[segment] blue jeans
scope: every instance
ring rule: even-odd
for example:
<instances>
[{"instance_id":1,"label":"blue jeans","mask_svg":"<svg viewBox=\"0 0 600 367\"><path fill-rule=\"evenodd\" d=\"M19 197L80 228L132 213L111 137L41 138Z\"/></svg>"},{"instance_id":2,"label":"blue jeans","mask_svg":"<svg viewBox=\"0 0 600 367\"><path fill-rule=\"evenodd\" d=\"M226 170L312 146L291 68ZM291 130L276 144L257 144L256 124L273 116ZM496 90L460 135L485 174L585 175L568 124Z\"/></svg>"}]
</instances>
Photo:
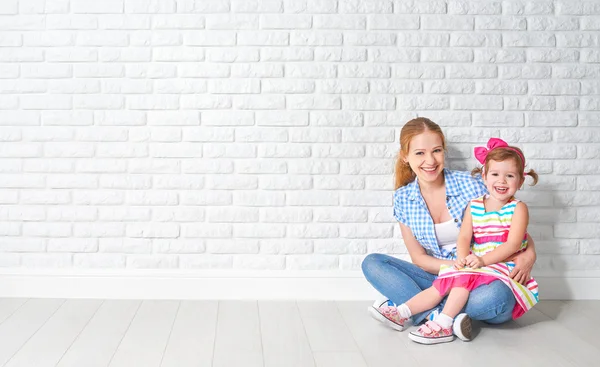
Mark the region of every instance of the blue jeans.
<instances>
[{"instance_id":1,"label":"blue jeans","mask_svg":"<svg viewBox=\"0 0 600 367\"><path fill-rule=\"evenodd\" d=\"M437 276L429 273L413 264L384 254L369 254L362 263L362 270L367 280L374 288L397 305L404 303L421 291L431 287L434 280ZM470 293L468 301L463 310L473 319L482 321L492 324L499 324L512 320L512 311L515 305L516 301L512 292L502 281L498 280L486 285L482 285ZM431 312L427 311L413 316L413 323L418 324ZM445 297L439 307L443 308L446 299Z\"/></svg>"}]
</instances>

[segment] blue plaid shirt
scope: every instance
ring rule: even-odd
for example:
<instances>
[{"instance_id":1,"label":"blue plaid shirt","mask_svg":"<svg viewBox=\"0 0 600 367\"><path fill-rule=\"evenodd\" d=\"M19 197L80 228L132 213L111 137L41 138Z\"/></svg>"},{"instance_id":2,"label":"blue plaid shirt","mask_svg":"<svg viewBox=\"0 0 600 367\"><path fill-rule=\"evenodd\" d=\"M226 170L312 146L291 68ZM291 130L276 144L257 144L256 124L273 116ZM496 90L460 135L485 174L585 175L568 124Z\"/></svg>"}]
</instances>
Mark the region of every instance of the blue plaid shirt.
<instances>
[{"instance_id":1,"label":"blue plaid shirt","mask_svg":"<svg viewBox=\"0 0 600 367\"><path fill-rule=\"evenodd\" d=\"M441 249L436 238L433 221L419 189L418 181L416 180L400 188L394 192L394 215L397 220L410 228L415 238L423 247L429 255L441 259L456 259L456 248L451 250ZM486 194L487 190L481 176L473 177L469 172L444 170L447 206L450 214L457 226L461 227L464 211L470 200Z\"/></svg>"}]
</instances>

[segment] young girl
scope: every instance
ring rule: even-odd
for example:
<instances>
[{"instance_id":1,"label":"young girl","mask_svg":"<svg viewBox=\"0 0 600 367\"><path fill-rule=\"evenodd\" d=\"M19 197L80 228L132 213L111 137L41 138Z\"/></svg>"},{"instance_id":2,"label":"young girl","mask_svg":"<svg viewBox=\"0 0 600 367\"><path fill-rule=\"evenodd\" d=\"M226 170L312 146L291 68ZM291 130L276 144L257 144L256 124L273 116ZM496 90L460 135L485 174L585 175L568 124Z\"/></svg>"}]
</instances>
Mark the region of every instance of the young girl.
<instances>
[{"instance_id":1,"label":"young girl","mask_svg":"<svg viewBox=\"0 0 600 367\"><path fill-rule=\"evenodd\" d=\"M454 340L453 325L454 319L469 318L466 314L459 314L467 302L470 292L478 287L499 279L511 289L517 301L512 314L515 320L535 305L539 299L537 284L533 278L523 285L511 279L509 275L515 264L511 261L516 254L524 250L527 245L528 208L525 204L514 198L514 194L523 185L526 175L533 177L533 186L537 183L538 177L534 170L524 173L525 161L522 151L518 148L510 146L500 139L492 138L488 141L487 147L475 147L475 157L484 167L473 170L473 175L481 173L489 194L473 199L465 212L457 243L457 259L453 267L442 265L438 278L433 282L433 286L423 291L398 307L384 306L378 309L390 326L401 332L412 315L431 309L440 303L447 294L448 296L442 312L432 320L428 321L417 330L408 334L411 340L424 344L435 344ZM461 332L455 328L454 332L463 340L468 339L460 336Z\"/></svg>"}]
</instances>

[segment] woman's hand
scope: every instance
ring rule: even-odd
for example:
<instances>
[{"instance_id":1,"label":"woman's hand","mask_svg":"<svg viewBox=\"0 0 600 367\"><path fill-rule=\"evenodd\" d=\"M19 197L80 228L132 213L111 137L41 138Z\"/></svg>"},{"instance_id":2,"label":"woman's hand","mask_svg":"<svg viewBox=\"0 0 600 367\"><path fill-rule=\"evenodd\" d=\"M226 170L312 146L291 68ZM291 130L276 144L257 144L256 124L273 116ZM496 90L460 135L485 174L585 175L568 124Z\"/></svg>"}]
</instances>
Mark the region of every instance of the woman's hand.
<instances>
[{"instance_id":1,"label":"woman's hand","mask_svg":"<svg viewBox=\"0 0 600 367\"><path fill-rule=\"evenodd\" d=\"M474 269L480 268L484 266L485 265L482 259L474 254L471 254L466 257L466 265L471 268Z\"/></svg>"},{"instance_id":2,"label":"woman's hand","mask_svg":"<svg viewBox=\"0 0 600 367\"><path fill-rule=\"evenodd\" d=\"M514 256L513 261L515 262L515 266L509 275L513 280L524 285L531 279L531 271L536 260L536 255L534 251L524 251Z\"/></svg>"}]
</instances>

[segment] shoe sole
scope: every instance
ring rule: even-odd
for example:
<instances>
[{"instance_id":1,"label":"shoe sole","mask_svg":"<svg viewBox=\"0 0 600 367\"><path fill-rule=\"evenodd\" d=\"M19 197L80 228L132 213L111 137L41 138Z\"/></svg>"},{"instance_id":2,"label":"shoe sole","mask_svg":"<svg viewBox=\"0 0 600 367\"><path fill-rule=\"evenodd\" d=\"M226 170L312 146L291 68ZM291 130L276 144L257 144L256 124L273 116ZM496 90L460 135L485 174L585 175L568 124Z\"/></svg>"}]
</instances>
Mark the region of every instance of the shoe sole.
<instances>
[{"instance_id":1,"label":"shoe sole","mask_svg":"<svg viewBox=\"0 0 600 367\"><path fill-rule=\"evenodd\" d=\"M472 321L470 317L465 314L461 314L465 316L460 317L460 314L454 322L453 327L453 331L456 336L463 341L467 342L472 340Z\"/></svg>"},{"instance_id":2,"label":"shoe sole","mask_svg":"<svg viewBox=\"0 0 600 367\"><path fill-rule=\"evenodd\" d=\"M409 339L410 339L415 342L422 344L430 345L435 344L450 342L454 340L454 335L448 336L447 337L429 338L418 335L412 334L414 333L409 333Z\"/></svg>"},{"instance_id":3,"label":"shoe sole","mask_svg":"<svg viewBox=\"0 0 600 367\"><path fill-rule=\"evenodd\" d=\"M406 328L405 327L394 322L388 319L378 311L375 307L369 305L368 309L368 313L369 313L371 317L380 322L384 325L394 330L398 331L402 331Z\"/></svg>"}]
</instances>

